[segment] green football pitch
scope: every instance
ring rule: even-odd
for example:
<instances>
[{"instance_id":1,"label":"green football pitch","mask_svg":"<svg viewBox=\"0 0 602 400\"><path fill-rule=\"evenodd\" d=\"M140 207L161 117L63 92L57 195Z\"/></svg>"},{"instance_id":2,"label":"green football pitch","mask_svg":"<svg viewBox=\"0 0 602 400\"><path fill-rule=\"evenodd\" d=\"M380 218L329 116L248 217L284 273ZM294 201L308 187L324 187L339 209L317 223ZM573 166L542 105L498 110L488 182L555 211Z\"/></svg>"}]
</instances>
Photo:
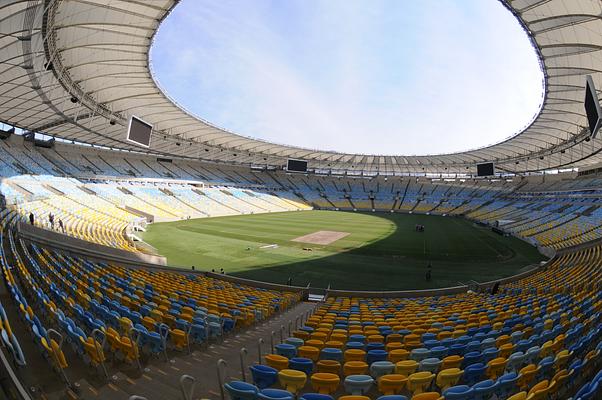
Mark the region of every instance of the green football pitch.
<instances>
[{"instance_id":1,"label":"green football pitch","mask_svg":"<svg viewBox=\"0 0 602 400\"><path fill-rule=\"evenodd\" d=\"M333 211L302 211L294 212L231 216L152 224L142 238L167 258L170 265L207 270L223 268L228 274L251 279L285 284L290 277L294 286L326 287L330 284L333 289L370 290L388 290L421 289L452 286L473 280L482 282L515 274L528 265L544 259L533 246L513 237L504 237L461 218L410 214L368 213ZM329 244L313 244L292 240L319 231L335 231L349 234ZM425 281L428 263L432 264L432 278L430 282ZM425 232L415 232L415 224L425 225Z\"/></svg>"}]
</instances>

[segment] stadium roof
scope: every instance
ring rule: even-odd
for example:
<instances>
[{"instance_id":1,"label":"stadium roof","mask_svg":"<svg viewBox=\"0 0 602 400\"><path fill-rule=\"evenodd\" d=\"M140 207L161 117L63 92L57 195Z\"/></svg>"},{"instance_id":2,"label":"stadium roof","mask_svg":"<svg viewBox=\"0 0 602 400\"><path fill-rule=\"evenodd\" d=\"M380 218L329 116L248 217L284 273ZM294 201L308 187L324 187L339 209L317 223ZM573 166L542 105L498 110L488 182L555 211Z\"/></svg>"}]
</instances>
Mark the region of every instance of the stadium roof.
<instances>
[{"instance_id":1,"label":"stadium roof","mask_svg":"<svg viewBox=\"0 0 602 400\"><path fill-rule=\"evenodd\" d=\"M124 140L129 116L135 115L153 124L155 129L149 151L158 154L255 165L283 166L288 158L308 160L311 169L389 174L425 172L474 173L476 163L493 161L501 171L519 172L587 165L602 162L601 139L586 141L587 134L583 128L587 124L583 105L585 75L592 75L597 88L602 89L602 2L595 0L518 0L502 2L516 17L528 34L539 57L544 75L544 99L540 111L532 123L521 132L498 144L478 149L450 154L419 156L350 154L282 145L243 136L222 129L189 113L169 97L154 80L149 61L149 54L155 33L163 20L177 4L177 0L132 1L118 0L10 0L0 3L0 121L28 130L86 143L122 149L143 150ZM463 132L452 132L459 137Z\"/></svg>"}]
</instances>

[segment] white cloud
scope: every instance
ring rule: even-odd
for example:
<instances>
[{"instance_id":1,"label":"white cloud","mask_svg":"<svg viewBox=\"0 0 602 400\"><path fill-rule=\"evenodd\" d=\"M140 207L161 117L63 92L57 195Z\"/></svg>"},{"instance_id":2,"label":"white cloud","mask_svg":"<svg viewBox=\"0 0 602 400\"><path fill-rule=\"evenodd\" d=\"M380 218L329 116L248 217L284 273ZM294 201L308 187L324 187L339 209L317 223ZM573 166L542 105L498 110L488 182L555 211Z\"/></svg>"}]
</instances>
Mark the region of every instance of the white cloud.
<instances>
[{"instance_id":1,"label":"white cloud","mask_svg":"<svg viewBox=\"0 0 602 400\"><path fill-rule=\"evenodd\" d=\"M224 0L219 2L187 0L175 9L158 34L152 56L158 79L169 94L197 115L234 132L280 143L306 147L363 153L392 154L430 154L464 150L494 143L518 131L532 118L541 97L541 75L534 52L515 18L498 3L475 0L462 2L425 0L421 2L328 0L318 1L290 0L285 2Z\"/></svg>"}]
</instances>

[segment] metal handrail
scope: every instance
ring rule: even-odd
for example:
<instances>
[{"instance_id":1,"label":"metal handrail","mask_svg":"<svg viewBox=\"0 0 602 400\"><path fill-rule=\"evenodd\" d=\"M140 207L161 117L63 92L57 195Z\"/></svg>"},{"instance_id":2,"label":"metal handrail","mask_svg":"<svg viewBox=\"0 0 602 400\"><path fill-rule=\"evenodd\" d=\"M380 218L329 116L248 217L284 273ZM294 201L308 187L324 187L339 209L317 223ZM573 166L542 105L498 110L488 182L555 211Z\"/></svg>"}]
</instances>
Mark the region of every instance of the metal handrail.
<instances>
[{"instance_id":1,"label":"metal handrail","mask_svg":"<svg viewBox=\"0 0 602 400\"><path fill-rule=\"evenodd\" d=\"M141 371L143 370L142 367L140 360L140 349L139 345L140 337L140 333L133 327L131 327L128 332L128 337L132 346L135 346L135 353L136 357L135 357L138 369ZM136 334L136 340L134 340L134 334Z\"/></svg>"},{"instance_id":2,"label":"metal handrail","mask_svg":"<svg viewBox=\"0 0 602 400\"><path fill-rule=\"evenodd\" d=\"M72 386L64 370L60 365L61 364L57 354L53 350L52 352L53 360L56 366L68 387L72 387ZM53 329L48 329L47 334L50 340L52 340L52 334L59 338L58 345L60 351L63 343L63 335L57 331ZM52 349L50 342L49 345Z\"/></svg>"},{"instance_id":3,"label":"metal handrail","mask_svg":"<svg viewBox=\"0 0 602 400\"><path fill-rule=\"evenodd\" d=\"M217 373L218 383L220 387L220 392L221 400L225 400L224 385L224 379L227 366L227 362L223 359L219 359L217 362Z\"/></svg>"},{"instance_id":4,"label":"metal handrail","mask_svg":"<svg viewBox=\"0 0 602 400\"><path fill-rule=\"evenodd\" d=\"M94 329L91 334L96 352L102 368L105 375L108 380L109 376L106 366L104 362L104 353L102 350L106 343L106 334L98 329ZM96 338L97 335L100 335L102 338L102 343L99 348L98 340L97 342Z\"/></svg>"},{"instance_id":5,"label":"metal handrail","mask_svg":"<svg viewBox=\"0 0 602 400\"><path fill-rule=\"evenodd\" d=\"M262 364L262 346L264 343L264 342L263 338L259 338L258 341L258 364Z\"/></svg>"},{"instance_id":6,"label":"metal handrail","mask_svg":"<svg viewBox=\"0 0 602 400\"><path fill-rule=\"evenodd\" d=\"M241 373L242 379L245 383L246 381L245 362L247 355L248 357L248 352L246 348L242 347L239 352L240 358Z\"/></svg>"},{"instance_id":7,"label":"metal handrail","mask_svg":"<svg viewBox=\"0 0 602 400\"><path fill-rule=\"evenodd\" d=\"M196 379L193 377L185 374L181 376L179 381L180 385L181 393L182 391L183 400L192 400L193 398L194 391L196 384ZM190 386L188 390L186 390L185 386L186 382L190 382Z\"/></svg>"}]
</instances>

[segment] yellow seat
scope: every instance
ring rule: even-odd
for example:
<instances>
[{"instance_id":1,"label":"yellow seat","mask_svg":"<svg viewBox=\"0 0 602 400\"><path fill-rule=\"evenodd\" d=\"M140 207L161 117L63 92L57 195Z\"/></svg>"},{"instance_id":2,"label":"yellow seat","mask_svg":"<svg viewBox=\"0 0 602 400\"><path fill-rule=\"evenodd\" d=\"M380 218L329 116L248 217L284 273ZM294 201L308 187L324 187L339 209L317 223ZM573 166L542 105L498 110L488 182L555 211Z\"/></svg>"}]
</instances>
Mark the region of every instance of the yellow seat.
<instances>
[{"instance_id":1,"label":"yellow seat","mask_svg":"<svg viewBox=\"0 0 602 400\"><path fill-rule=\"evenodd\" d=\"M456 355L446 356L442 361L441 368L443 370L451 368L460 368L462 363L464 359L462 356Z\"/></svg>"},{"instance_id":2,"label":"yellow seat","mask_svg":"<svg viewBox=\"0 0 602 400\"><path fill-rule=\"evenodd\" d=\"M314 339L308 339L310 340L306 340L304 344L308 346L310 346L320 349L318 350L322 350L325 347L324 342L325 341Z\"/></svg>"},{"instance_id":3,"label":"yellow seat","mask_svg":"<svg viewBox=\"0 0 602 400\"><path fill-rule=\"evenodd\" d=\"M418 364L419 363L414 360L401 360L403 361L398 361L395 365L395 373L404 375L409 376L409 375L414 373L418 368Z\"/></svg>"},{"instance_id":4,"label":"yellow seat","mask_svg":"<svg viewBox=\"0 0 602 400\"><path fill-rule=\"evenodd\" d=\"M384 343L384 336L383 336L379 334L372 334L371 336L370 334L367 338L368 343Z\"/></svg>"},{"instance_id":5,"label":"yellow seat","mask_svg":"<svg viewBox=\"0 0 602 400\"><path fill-rule=\"evenodd\" d=\"M344 343L340 341L332 340L325 342L325 347L330 348L335 348L341 350L343 349L344 345Z\"/></svg>"},{"instance_id":6,"label":"yellow seat","mask_svg":"<svg viewBox=\"0 0 602 400\"><path fill-rule=\"evenodd\" d=\"M293 332L293 336L297 338L299 338L305 341L308 340L309 340L310 336L309 332L298 330Z\"/></svg>"},{"instance_id":7,"label":"yellow seat","mask_svg":"<svg viewBox=\"0 0 602 400\"><path fill-rule=\"evenodd\" d=\"M548 398L549 384L549 380L545 380L538 383L532 387L529 391L527 395L527 400L545 400Z\"/></svg>"},{"instance_id":8,"label":"yellow seat","mask_svg":"<svg viewBox=\"0 0 602 400\"><path fill-rule=\"evenodd\" d=\"M341 364L338 361L334 360L319 360L317 363L317 371L319 372L337 374L335 375L340 375Z\"/></svg>"},{"instance_id":9,"label":"yellow seat","mask_svg":"<svg viewBox=\"0 0 602 400\"><path fill-rule=\"evenodd\" d=\"M505 367L507 361L505 357L498 357L490 361L486 364L488 365L486 373L487 377L495 381L500 376L504 373Z\"/></svg>"},{"instance_id":10,"label":"yellow seat","mask_svg":"<svg viewBox=\"0 0 602 400\"><path fill-rule=\"evenodd\" d=\"M146 328L151 331L154 331L157 323L154 319L148 316L146 316L142 319L142 323L145 327Z\"/></svg>"},{"instance_id":11,"label":"yellow seat","mask_svg":"<svg viewBox=\"0 0 602 400\"><path fill-rule=\"evenodd\" d=\"M385 395L390 395L399 394L402 390L406 384L408 379L405 375L399 374L388 374L381 376L378 380L378 387L379 391Z\"/></svg>"},{"instance_id":12,"label":"yellow seat","mask_svg":"<svg viewBox=\"0 0 602 400\"><path fill-rule=\"evenodd\" d=\"M544 358L548 356L552 355L553 349L553 341L549 340L542 345L540 351L540 358Z\"/></svg>"},{"instance_id":13,"label":"yellow seat","mask_svg":"<svg viewBox=\"0 0 602 400\"><path fill-rule=\"evenodd\" d=\"M316 347L307 345L302 345L304 346L300 346L297 350L298 352L298 356L304 358L308 358L315 362L319 359L320 353L320 349Z\"/></svg>"},{"instance_id":14,"label":"yellow seat","mask_svg":"<svg viewBox=\"0 0 602 400\"><path fill-rule=\"evenodd\" d=\"M304 372L296 370L288 369L283 369L279 371L278 376L280 385L286 390L294 394L304 387L307 381L307 376Z\"/></svg>"},{"instance_id":15,"label":"yellow seat","mask_svg":"<svg viewBox=\"0 0 602 400\"><path fill-rule=\"evenodd\" d=\"M430 385L435 375L430 372L426 371L418 372L409 375L407 385L409 391L411 391L414 395L419 394L425 392Z\"/></svg>"},{"instance_id":16,"label":"yellow seat","mask_svg":"<svg viewBox=\"0 0 602 400\"><path fill-rule=\"evenodd\" d=\"M347 361L343 366L343 370L344 376L355 375L365 375L368 369L368 365L366 362L362 361Z\"/></svg>"},{"instance_id":17,"label":"yellow seat","mask_svg":"<svg viewBox=\"0 0 602 400\"><path fill-rule=\"evenodd\" d=\"M288 368L288 364L289 362L288 358L285 357L280 355L274 354L268 354L266 355L265 356L265 360L267 365L278 370L279 371Z\"/></svg>"},{"instance_id":18,"label":"yellow seat","mask_svg":"<svg viewBox=\"0 0 602 400\"><path fill-rule=\"evenodd\" d=\"M440 390L443 392L450 387L457 385L458 382L464 371L458 368L449 368L440 371L437 375L436 383Z\"/></svg>"},{"instance_id":19,"label":"yellow seat","mask_svg":"<svg viewBox=\"0 0 602 400\"><path fill-rule=\"evenodd\" d=\"M170 332L170 336L172 341L174 345L177 350L181 350L185 349L188 345L188 338L187 333L180 329L171 329Z\"/></svg>"},{"instance_id":20,"label":"yellow seat","mask_svg":"<svg viewBox=\"0 0 602 400\"><path fill-rule=\"evenodd\" d=\"M331 394L335 392L338 388L340 380L339 376L335 374L329 373L319 373L314 373L311 377L311 384L313 389L319 393L324 394Z\"/></svg>"},{"instance_id":21,"label":"yellow seat","mask_svg":"<svg viewBox=\"0 0 602 400\"><path fill-rule=\"evenodd\" d=\"M508 358L514 351L514 347L516 347L511 343L505 343L499 347L499 356L504 358Z\"/></svg>"},{"instance_id":22,"label":"yellow seat","mask_svg":"<svg viewBox=\"0 0 602 400\"><path fill-rule=\"evenodd\" d=\"M527 390L531 385L531 384L534 379L538 369L533 363L522 368L519 372L519 377L517 381L517 386L522 390Z\"/></svg>"},{"instance_id":23,"label":"yellow seat","mask_svg":"<svg viewBox=\"0 0 602 400\"><path fill-rule=\"evenodd\" d=\"M364 350L358 349L349 349L344 352L344 360L345 362L354 361L365 361L366 357L366 353Z\"/></svg>"},{"instance_id":24,"label":"yellow seat","mask_svg":"<svg viewBox=\"0 0 602 400\"><path fill-rule=\"evenodd\" d=\"M443 400L444 398L439 393L435 392L426 392L424 393L417 394L413 396L412 396L411 400Z\"/></svg>"},{"instance_id":25,"label":"yellow seat","mask_svg":"<svg viewBox=\"0 0 602 400\"><path fill-rule=\"evenodd\" d=\"M403 360L407 360L409 356L409 351L399 348L398 349L394 349L389 351L388 356L389 361L390 361L395 364L396 363ZM391 342L394 343L398 343L396 342Z\"/></svg>"},{"instance_id":26,"label":"yellow seat","mask_svg":"<svg viewBox=\"0 0 602 400\"><path fill-rule=\"evenodd\" d=\"M526 400L527 398L527 392L522 391L508 398L507 400Z\"/></svg>"},{"instance_id":27,"label":"yellow seat","mask_svg":"<svg viewBox=\"0 0 602 400\"><path fill-rule=\"evenodd\" d=\"M119 321L119 325L121 329L122 334L124 335L128 335L130 331L130 330L133 326L132 322L129 318L125 317L120 317Z\"/></svg>"},{"instance_id":28,"label":"yellow seat","mask_svg":"<svg viewBox=\"0 0 602 400\"><path fill-rule=\"evenodd\" d=\"M80 335L79 339L83 346L86 353L90 358L92 366L96 367L105 361L105 357L104 353L102 349L102 344L95 340L91 337L88 337L85 341Z\"/></svg>"},{"instance_id":29,"label":"yellow seat","mask_svg":"<svg viewBox=\"0 0 602 400\"><path fill-rule=\"evenodd\" d=\"M403 347L402 343L398 342L389 342L385 344L385 350L390 354L393 350L402 349L403 349Z\"/></svg>"},{"instance_id":30,"label":"yellow seat","mask_svg":"<svg viewBox=\"0 0 602 400\"><path fill-rule=\"evenodd\" d=\"M567 366L569 360L570 354L568 350L563 350L559 352L556 355L554 363L555 371L559 371L563 369Z\"/></svg>"},{"instance_id":31,"label":"yellow seat","mask_svg":"<svg viewBox=\"0 0 602 400\"><path fill-rule=\"evenodd\" d=\"M560 392L564 389L568 379L569 375L568 370L564 369L557 372L552 379L549 388L549 397L552 399L560 399Z\"/></svg>"}]
</instances>

